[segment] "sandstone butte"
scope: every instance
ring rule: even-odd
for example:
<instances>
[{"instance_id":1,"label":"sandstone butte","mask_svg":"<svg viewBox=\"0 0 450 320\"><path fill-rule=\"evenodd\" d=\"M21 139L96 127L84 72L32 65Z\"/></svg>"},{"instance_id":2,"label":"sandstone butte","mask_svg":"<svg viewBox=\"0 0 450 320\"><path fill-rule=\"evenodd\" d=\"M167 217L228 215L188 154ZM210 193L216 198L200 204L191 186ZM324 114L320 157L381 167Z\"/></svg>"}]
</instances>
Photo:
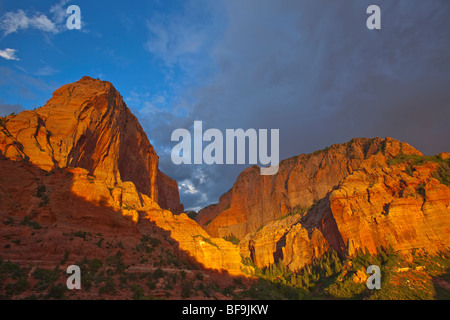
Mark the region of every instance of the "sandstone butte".
<instances>
[{"instance_id":1,"label":"sandstone butte","mask_svg":"<svg viewBox=\"0 0 450 320\"><path fill-rule=\"evenodd\" d=\"M177 182L158 170L158 157L137 119L130 111L115 88L109 82L84 77L77 82L63 86L54 92L52 97L43 107L3 118L0 129L0 216L3 221L10 219L20 221L25 217L41 224L44 228L39 230L1 225L0 231L2 238L20 237L21 241L19 245L2 252L2 258L24 262L38 262L50 265L57 263L67 250L72 261L84 257L102 257L108 254L106 250L85 241L70 240L66 235L78 230L95 234L120 243L127 251L138 244L142 236L149 234L164 241L168 250L199 263L205 268L227 271L231 274L241 274L241 259L237 246L225 240L212 238L194 221L185 215L179 198Z\"/></svg>"},{"instance_id":2,"label":"sandstone butte","mask_svg":"<svg viewBox=\"0 0 450 320\"><path fill-rule=\"evenodd\" d=\"M261 176L258 167L254 166L243 171L238 177L231 190L222 196L217 204L206 207L199 212L196 219L213 237L224 237L233 235L239 238L241 256L250 258L259 267L268 266L281 260L292 270L297 270L332 249L338 251L342 256L353 257L360 249L375 253L381 248L392 248L399 252L408 252L415 248L432 254L450 248L450 189L438 175L449 176L449 153L444 153L434 157L437 161L429 161L417 150L405 143L389 138L376 138L372 139L358 138L308 155L304 154L282 161L277 176ZM424 160L414 164L414 159Z\"/></svg>"}]
</instances>

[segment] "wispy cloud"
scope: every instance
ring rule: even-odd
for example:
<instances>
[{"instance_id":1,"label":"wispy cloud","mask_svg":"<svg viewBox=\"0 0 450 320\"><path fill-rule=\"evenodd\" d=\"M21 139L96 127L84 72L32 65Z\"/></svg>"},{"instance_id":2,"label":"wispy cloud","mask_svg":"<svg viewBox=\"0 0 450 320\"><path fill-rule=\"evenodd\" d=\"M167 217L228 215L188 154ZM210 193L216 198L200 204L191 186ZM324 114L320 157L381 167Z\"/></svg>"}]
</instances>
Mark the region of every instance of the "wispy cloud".
<instances>
[{"instance_id":1,"label":"wispy cloud","mask_svg":"<svg viewBox=\"0 0 450 320\"><path fill-rule=\"evenodd\" d=\"M70 1L68 0L63 0L58 3L54 5L50 8L50 12L52 15L53 21L58 25L63 25L68 15L66 11L65 5Z\"/></svg>"},{"instance_id":2,"label":"wispy cloud","mask_svg":"<svg viewBox=\"0 0 450 320\"><path fill-rule=\"evenodd\" d=\"M7 60L20 60L16 55L17 50L15 49L7 48L3 50L0 49L0 57L1 57Z\"/></svg>"},{"instance_id":3,"label":"wispy cloud","mask_svg":"<svg viewBox=\"0 0 450 320\"><path fill-rule=\"evenodd\" d=\"M3 36L18 32L22 30L33 29L39 30L47 33L56 34L65 30L65 20L69 15L64 7L70 0L63 0L49 8L50 13L49 15L39 12L27 12L21 9L7 12L0 17L0 28L3 32Z\"/></svg>"},{"instance_id":4,"label":"wispy cloud","mask_svg":"<svg viewBox=\"0 0 450 320\"><path fill-rule=\"evenodd\" d=\"M3 15L0 22L0 29L4 31L4 36L13 33L30 28L35 29L46 32L57 33L58 29L56 25L44 14L37 13L30 16L23 10L20 9L15 12L8 12Z\"/></svg>"},{"instance_id":5,"label":"wispy cloud","mask_svg":"<svg viewBox=\"0 0 450 320\"><path fill-rule=\"evenodd\" d=\"M50 76L55 74L59 72L60 71L56 69L51 66L46 66L39 68L34 74L34 75L39 76Z\"/></svg>"},{"instance_id":6,"label":"wispy cloud","mask_svg":"<svg viewBox=\"0 0 450 320\"><path fill-rule=\"evenodd\" d=\"M204 29L198 29L194 26L189 24L185 21L181 20L175 20L168 22L152 20L146 24L150 34L150 39L146 44L146 49L150 52L157 58L162 60L169 66L180 63L185 60L190 56L202 53L201 52L201 48L206 40L204 33Z\"/></svg>"},{"instance_id":7,"label":"wispy cloud","mask_svg":"<svg viewBox=\"0 0 450 320\"><path fill-rule=\"evenodd\" d=\"M150 16L147 22L148 38L144 45L145 49L150 52L155 60L161 62L163 67L167 68L170 77L173 70L180 71L190 75L193 79L206 72L203 67L212 65L204 62L212 57L210 53L214 48L224 25L223 19L222 8L220 2L200 1L184 1L182 7L178 9L175 13L168 14L160 12L156 12ZM177 72L177 78L181 75Z\"/></svg>"}]
</instances>

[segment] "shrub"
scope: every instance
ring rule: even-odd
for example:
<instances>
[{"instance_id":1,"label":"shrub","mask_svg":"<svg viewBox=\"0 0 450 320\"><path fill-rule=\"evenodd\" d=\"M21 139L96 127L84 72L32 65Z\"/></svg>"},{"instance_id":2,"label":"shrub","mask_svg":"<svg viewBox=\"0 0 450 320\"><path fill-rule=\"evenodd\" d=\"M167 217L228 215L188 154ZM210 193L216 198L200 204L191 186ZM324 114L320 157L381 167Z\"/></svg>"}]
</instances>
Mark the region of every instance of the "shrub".
<instances>
[{"instance_id":1,"label":"shrub","mask_svg":"<svg viewBox=\"0 0 450 320\"><path fill-rule=\"evenodd\" d=\"M152 277L154 278L152 279L157 279L162 278L167 274L160 268L157 268L153 273Z\"/></svg>"},{"instance_id":2,"label":"shrub","mask_svg":"<svg viewBox=\"0 0 450 320\"><path fill-rule=\"evenodd\" d=\"M200 281L202 281L204 278L203 274L199 272L198 271L195 275L196 279Z\"/></svg>"},{"instance_id":3,"label":"shrub","mask_svg":"<svg viewBox=\"0 0 450 320\"><path fill-rule=\"evenodd\" d=\"M115 283L113 278L109 278L104 285L99 290L99 294L115 294Z\"/></svg>"},{"instance_id":4,"label":"shrub","mask_svg":"<svg viewBox=\"0 0 450 320\"><path fill-rule=\"evenodd\" d=\"M47 289L50 285L56 281L59 277L56 271L54 270L50 270L38 268L32 273L33 278L39 280L38 283L35 284L34 288L38 291L43 291Z\"/></svg>"},{"instance_id":5,"label":"shrub","mask_svg":"<svg viewBox=\"0 0 450 320\"><path fill-rule=\"evenodd\" d=\"M422 183L420 183L417 187L417 189L416 189L419 194L425 199L426 198L426 194L425 185Z\"/></svg>"},{"instance_id":6,"label":"shrub","mask_svg":"<svg viewBox=\"0 0 450 320\"><path fill-rule=\"evenodd\" d=\"M10 120L5 118L7 117L0 117L0 127L5 128L6 124L6 123Z\"/></svg>"},{"instance_id":7,"label":"shrub","mask_svg":"<svg viewBox=\"0 0 450 320\"><path fill-rule=\"evenodd\" d=\"M133 292L133 299L136 300L146 300L148 299L145 295L143 288L137 284L133 284L131 287L131 289Z\"/></svg>"},{"instance_id":8,"label":"shrub","mask_svg":"<svg viewBox=\"0 0 450 320\"><path fill-rule=\"evenodd\" d=\"M38 230L42 228L42 226L38 223L29 219L29 217L24 217L23 222L22 220L21 225L23 225L31 227L36 230Z\"/></svg>"},{"instance_id":9,"label":"shrub","mask_svg":"<svg viewBox=\"0 0 450 320\"><path fill-rule=\"evenodd\" d=\"M156 287L156 283L150 280L149 279L146 283L147 287L151 290L155 289Z\"/></svg>"},{"instance_id":10,"label":"shrub","mask_svg":"<svg viewBox=\"0 0 450 320\"><path fill-rule=\"evenodd\" d=\"M246 291L244 295L249 297L253 299L272 300L281 300L287 299L292 300L305 299L309 298L309 293L307 290L299 288L295 288L279 283L274 283L270 281L264 279L260 279L253 283L249 290Z\"/></svg>"},{"instance_id":11,"label":"shrub","mask_svg":"<svg viewBox=\"0 0 450 320\"><path fill-rule=\"evenodd\" d=\"M102 238L96 243L95 244L96 246L100 248L102 247L102 243L104 240L104 238Z\"/></svg>"},{"instance_id":12,"label":"shrub","mask_svg":"<svg viewBox=\"0 0 450 320\"><path fill-rule=\"evenodd\" d=\"M192 289L193 285L191 281L183 281L181 284L181 297L184 298L189 298L192 294Z\"/></svg>"},{"instance_id":13,"label":"shrub","mask_svg":"<svg viewBox=\"0 0 450 320\"><path fill-rule=\"evenodd\" d=\"M13 219L10 217L7 218L7 219L3 221L3 224L6 225L12 225L13 223Z\"/></svg>"},{"instance_id":14,"label":"shrub","mask_svg":"<svg viewBox=\"0 0 450 320\"><path fill-rule=\"evenodd\" d=\"M227 296L231 296L235 288L232 286L227 286L229 287L225 287L222 291L223 295Z\"/></svg>"},{"instance_id":15,"label":"shrub","mask_svg":"<svg viewBox=\"0 0 450 320\"><path fill-rule=\"evenodd\" d=\"M49 270L40 268L36 268L33 273L32 275L34 279L52 282L57 280L58 279L58 275L56 271L54 270Z\"/></svg>"},{"instance_id":16,"label":"shrub","mask_svg":"<svg viewBox=\"0 0 450 320\"><path fill-rule=\"evenodd\" d=\"M194 238L199 237L205 242L209 244L218 248L217 244L216 244L213 242L212 241L210 238L207 238L202 235L195 235Z\"/></svg>"},{"instance_id":17,"label":"shrub","mask_svg":"<svg viewBox=\"0 0 450 320\"><path fill-rule=\"evenodd\" d=\"M228 241L236 245L238 245L240 242L239 238L238 238L232 233L230 234L229 235L224 237L224 240Z\"/></svg>"},{"instance_id":18,"label":"shrub","mask_svg":"<svg viewBox=\"0 0 450 320\"><path fill-rule=\"evenodd\" d=\"M207 220L209 221L205 222L204 226L206 227L208 225L213 221L211 220Z\"/></svg>"},{"instance_id":19,"label":"shrub","mask_svg":"<svg viewBox=\"0 0 450 320\"><path fill-rule=\"evenodd\" d=\"M432 176L448 187L450 184L450 159L443 159L440 155L430 156L408 155L400 155L386 161L390 165L394 165L407 162L409 165L405 169L408 174L412 175L412 167L414 166L421 165L427 162L439 163L439 167L432 175Z\"/></svg>"},{"instance_id":20,"label":"shrub","mask_svg":"<svg viewBox=\"0 0 450 320\"><path fill-rule=\"evenodd\" d=\"M64 255L62 259L63 260L60 260L59 264L62 265L64 265L67 261L69 254L70 253L66 250Z\"/></svg>"},{"instance_id":21,"label":"shrub","mask_svg":"<svg viewBox=\"0 0 450 320\"><path fill-rule=\"evenodd\" d=\"M91 234L89 233L84 231L78 230L80 231L72 232L71 235L75 236L73 237L78 237L84 239L82 240L86 240L86 237Z\"/></svg>"},{"instance_id":22,"label":"shrub","mask_svg":"<svg viewBox=\"0 0 450 320\"><path fill-rule=\"evenodd\" d=\"M48 292L46 297L50 299L61 300L65 298L65 294L68 289L67 288L67 287L61 284L57 284L56 286L54 285L51 286Z\"/></svg>"},{"instance_id":23,"label":"shrub","mask_svg":"<svg viewBox=\"0 0 450 320\"><path fill-rule=\"evenodd\" d=\"M450 186L450 159L447 159L447 162L442 162L441 161L440 166L436 171L432 173L433 178L437 179L441 183L447 186Z\"/></svg>"},{"instance_id":24,"label":"shrub","mask_svg":"<svg viewBox=\"0 0 450 320\"><path fill-rule=\"evenodd\" d=\"M87 261L87 263L89 270L92 274L96 274L101 267L103 267L103 262L100 260L96 258L94 258L92 259Z\"/></svg>"},{"instance_id":25,"label":"shrub","mask_svg":"<svg viewBox=\"0 0 450 320\"><path fill-rule=\"evenodd\" d=\"M18 264L13 263L9 261L5 261L7 262L2 262L0 265L0 280L3 280L2 281L7 278L11 278L15 280L25 276L25 274Z\"/></svg>"},{"instance_id":26,"label":"shrub","mask_svg":"<svg viewBox=\"0 0 450 320\"><path fill-rule=\"evenodd\" d=\"M44 185L40 185L39 187L38 185L35 196L39 198L42 198L43 194L44 195L46 191L46 186Z\"/></svg>"},{"instance_id":27,"label":"shrub","mask_svg":"<svg viewBox=\"0 0 450 320\"><path fill-rule=\"evenodd\" d=\"M123 273L127 268L123 260L123 255L121 251L119 249L115 255L106 259L107 264L114 267L117 273Z\"/></svg>"},{"instance_id":28,"label":"shrub","mask_svg":"<svg viewBox=\"0 0 450 320\"><path fill-rule=\"evenodd\" d=\"M138 277L137 273L129 273L128 272L127 277L130 282L133 282L137 280L138 278Z\"/></svg>"},{"instance_id":29,"label":"shrub","mask_svg":"<svg viewBox=\"0 0 450 320\"><path fill-rule=\"evenodd\" d=\"M185 212L186 214L190 219L195 220L197 216L198 213L195 211L189 211Z\"/></svg>"},{"instance_id":30,"label":"shrub","mask_svg":"<svg viewBox=\"0 0 450 320\"><path fill-rule=\"evenodd\" d=\"M338 281L332 284L327 288L325 289L325 293L330 296L337 298L361 298L365 293L367 289L365 284L353 282L352 277L346 277L342 282Z\"/></svg>"},{"instance_id":31,"label":"shrub","mask_svg":"<svg viewBox=\"0 0 450 320\"><path fill-rule=\"evenodd\" d=\"M136 251L138 252L142 252L150 254L151 253L154 251L154 248L149 246L148 245L144 243L141 243L136 245Z\"/></svg>"},{"instance_id":32,"label":"shrub","mask_svg":"<svg viewBox=\"0 0 450 320\"><path fill-rule=\"evenodd\" d=\"M5 289L10 294L15 295L20 294L24 292L29 288L30 284L27 280L27 278L25 277L21 277L13 284L8 284Z\"/></svg>"},{"instance_id":33,"label":"shrub","mask_svg":"<svg viewBox=\"0 0 450 320\"><path fill-rule=\"evenodd\" d=\"M141 239L141 243L145 244L149 244L153 247L157 247L161 242L159 239L152 237L151 237L147 235L143 235Z\"/></svg>"}]
</instances>

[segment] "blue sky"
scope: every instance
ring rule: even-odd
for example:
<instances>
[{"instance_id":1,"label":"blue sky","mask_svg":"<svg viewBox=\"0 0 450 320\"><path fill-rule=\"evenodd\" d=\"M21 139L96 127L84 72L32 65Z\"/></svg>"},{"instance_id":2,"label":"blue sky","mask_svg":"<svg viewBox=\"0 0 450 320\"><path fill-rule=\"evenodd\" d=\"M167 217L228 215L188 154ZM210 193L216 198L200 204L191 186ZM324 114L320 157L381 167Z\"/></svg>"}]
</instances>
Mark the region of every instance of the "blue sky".
<instances>
[{"instance_id":1,"label":"blue sky","mask_svg":"<svg viewBox=\"0 0 450 320\"><path fill-rule=\"evenodd\" d=\"M0 0L0 115L41 106L50 98L53 91L64 84L76 81L85 75L109 81L117 88L146 131L160 158L161 169L179 182L181 198L187 209L198 209L218 200L219 196L230 188L243 166L173 165L170 160L171 132L177 128L191 128L194 120L202 120L205 128L280 129L280 159L311 152L336 143L343 143L355 137L391 137L407 142L428 155L450 150L450 89L450 0L438 0L212 0L88 1ZM82 30L68 30L65 26L67 15L64 10L73 3L81 8ZM382 14L382 30L366 29L367 7L373 4L380 5Z\"/></svg>"},{"instance_id":2,"label":"blue sky","mask_svg":"<svg viewBox=\"0 0 450 320\"><path fill-rule=\"evenodd\" d=\"M192 82L200 75L190 73L209 45L209 39L203 34L208 27L217 22L207 21L213 18L207 8L190 8L189 2L179 1L128 1L125 6L122 1L37 1L1 1L0 7L3 18L3 35L0 39L0 51L9 48L15 50L14 56L17 60L0 59L0 66L6 75L0 91L3 104L19 104L26 108L43 105L50 96L52 91L63 84L75 81L85 75L96 77L112 82L124 97L147 97L149 93L159 102L163 95L167 104L182 89L186 81ZM24 17L30 21L43 15L47 17L50 27L36 26L30 22L27 27L11 31L5 23L7 13L12 14L11 20L19 20ZM68 30L65 25L68 15L65 10L71 3L80 6L82 18L82 30ZM57 14L64 14L62 21L58 21ZM186 41L192 47L187 47L182 41ZM198 70L199 74L208 70ZM180 39L172 39L175 35Z\"/></svg>"}]
</instances>

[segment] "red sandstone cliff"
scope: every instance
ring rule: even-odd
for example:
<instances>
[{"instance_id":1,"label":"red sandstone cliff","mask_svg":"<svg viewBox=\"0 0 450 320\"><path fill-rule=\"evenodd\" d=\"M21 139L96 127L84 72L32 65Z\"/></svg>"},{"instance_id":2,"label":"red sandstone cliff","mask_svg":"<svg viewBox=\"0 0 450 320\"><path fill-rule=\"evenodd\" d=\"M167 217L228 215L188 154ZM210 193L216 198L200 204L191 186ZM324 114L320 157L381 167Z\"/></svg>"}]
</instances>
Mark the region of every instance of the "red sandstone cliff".
<instances>
[{"instance_id":1,"label":"red sandstone cliff","mask_svg":"<svg viewBox=\"0 0 450 320\"><path fill-rule=\"evenodd\" d=\"M71 261L85 257L104 257L111 254L119 244L125 249L125 258L132 264L143 265L138 267L147 268L146 262L141 262L136 250L144 234L160 239L168 252L172 252L177 257L184 257L207 268L220 270L224 269L233 274L241 274L241 259L236 246L222 239L211 238L199 225L184 214L173 215L184 211L179 199L177 183L158 170L158 158L144 131L123 101L120 95L109 82L85 78L56 90L46 105L33 111L25 111L17 115L2 118L0 130L0 220L5 222L0 227L0 241L5 248L1 258L19 261L23 263L56 265L67 250ZM70 235L77 231L93 235L81 240ZM41 224L42 228L34 230L27 225L29 220ZM17 245L10 246L9 239L17 240ZM109 246L101 246L100 239Z\"/></svg>"},{"instance_id":2,"label":"red sandstone cliff","mask_svg":"<svg viewBox=\"0 0 450 320\"><path fill-rule=\"evenodd\" d=\"M353 257L359 250L367 250L374 255L380 248L392 248L396 251L406 253L415 248L433 254L448 249L450 245L450 188L442 182L438 172L441 166L448 168L448 162L441 164L430 162L411 166L410 162L388 165L381 156L375 156L358 170L344 180L315 206L306 212L292 215L269 223L256 232L247 234L240 243L241 255L252 258L259 267L267 266L281 259L292 270L299 269L332 248L336 250L343 256Z\"/></svg>"},{"instance_id":3,"label":"red sandstone cliff","mask_svg":"<svg viewBox=\"0 0 450 320\"><path fill-rule=\"evenodd\" d=\"M382 247L392 247L395 251L403 252L418 249L433 253L450 248L450 189L448 185L450 173L450 165L447 154L427 158L407 144L389 138L377 139L354 139L346 144L336 145L310 155L302 155L283 161L276 176L260 176L257 167L251 167L242 173L226 197L221 198L220 203L200 211L200 216L207 216L211 221L202 225L211 234L217 236L235 235L241 238L240 251L242 256L251 258L256 265L264 267L281 260L292 270L299 269L332 248L344 256L352 256L360 249L375 253Z\"/></svg>"},{"instance_id":4,"label":"red sandstone cliff","mask_svg":"<svg viewBox=\"0 0 450 320\"><path fill-rule=\"evenodd\" d=\"M159 170L158 169L157 176L158 202L161 207L170 211L173 213L178 214L184 212L184 206L180 202L179 192L177 182L169 177Z\"/></svg>"},{"instance_id":5,"label":"red sandstone cliff","mask_svg":"<svg viewBox=\"0 0 450 320\"><path fill-rule=\"evenodd\" d=\"M76 167L87 169L91 175L104 181L112 187L123 181L130 181L134 183L138 191L147 195L165 209L171 208L177 213L182 211L176 182L162 173L158 174L158 157L138 121L128 108L115 88L108 82L85 77L77 82L63 86L54 92L52 98L42 107L32 111L26 111L14 116L7 117L5 127L0 132L0 152L11 160L25 160L47 171L57 168Z\"/></svg>"},{"instance_id":6,"label":"red sandstone cliff","mask_svg":"<svg viewBox=\"0 0 450 320\"><path fill-rule=\"evenodd\" d=\"M358 169L363 161L373 155L382 152L387 157L392 157L401 153L421 155L421 153L407 144L388 138L384 140L379 138L371 139L362 139L354 139L348 143L334 145L326 149L309 154L304 154L281 161L278 174L271 176L261 176L258 167L252 166L241 173L227 196L223 196L217 206L208 209L208 217L211 222L204 228L212 235L221 237L233 234L240 238L273 220L297 209L307 208L324 197L332 188L336 186L346 177ZM205 211L201 210L198 216L202 217ZM197 220L202 224L203 220Z\"/></svg>"},{"instance_id":7,"label":"red sandstone cliff","mask_svg":"<svg viewBox=\"0 0 450 320\"><path fill-rule=\"evenodd\" d=\"M353 256L357 250L366 248L373 253L381 247L392 247L399 252L418 249L433 253L450 247L450 172L449 153L434 157L425 157L409 145L390 138L358 139L307 155L301 155L282 161L277 176L261 176L258 167L251 167L241 173L232 189L222 196L219 203L201 210L196 218L206 231L184 214L173 215L182 211L176 182L158 170L158 158L141 127L110 83L86 77L77 82L58 89L44 107L0 119L0 220L0 244L4 249L2 258L24 261L56 264L67 250L71 259L107 256L111 247L102 247L97 243L66 236L77 230L89 231L97 241L100 236L111 246L123 243L128 261L136 264L136 250L143 235L151 235L163 241L166 251L189 258L208 268L226 270L234 274L242 273L241 256L250 257L259 266L267 266L281 259L292 271L300 268L331 249L337 250L342 256ZM238 247L220 238L232 234L242 239ZM24 218L42 223L43 229L32 230ZM16 245L10 246L11 238Z\"/></svg>"}]
</instances>

